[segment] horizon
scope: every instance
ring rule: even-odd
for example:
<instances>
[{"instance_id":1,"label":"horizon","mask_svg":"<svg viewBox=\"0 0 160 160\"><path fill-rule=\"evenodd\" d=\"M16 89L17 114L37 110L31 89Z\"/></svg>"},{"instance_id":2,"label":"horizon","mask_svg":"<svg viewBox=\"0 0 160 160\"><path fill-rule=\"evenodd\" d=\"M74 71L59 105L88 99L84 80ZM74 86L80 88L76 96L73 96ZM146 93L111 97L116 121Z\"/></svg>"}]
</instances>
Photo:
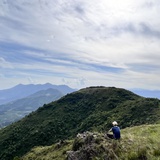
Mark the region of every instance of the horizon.
<instances>
[{"instance_id":1,"label":"horizon","mask_svg":"<svg viewBox=\"0 0 160 160\"><path fill-rule=\"evenodd\" d=\"M8 88L0 89L0 90L4 90L13 88L17 86L22 85L26 86L29 85L43 85L47 84L59 86L67 86L73 89L79 90L80 89L91 87L98 87L102 85L99 85L93 85L80 88L73 88L70 86L66 84L60 84L56 85L58 84L53 84L49 82L45 82L47 83L39 83L35 84L37 83L33 84L35 83L30 83L26 84L20 83L12 86ZM111 86L107 86L103 85L101 86L104 87L111 87L120 88L128 90L132 91L130 90L144 91L160 91L160 90L156 89L152 90L154 89L149 89L135 88L126 88Z\"/></svg>"},{"instance_id":2,"label":"horizon","mask_svg":"<svg viewBox=\"0 0 160 160\"><path fill-rule=\"evenodd\" d=\"M112 87L124 89L132 92L140 96L142 96L148 98L156 98L160 99L160 90L150 90L138 88L124 88L112 86L101 86L104 87ZM81 90L79 89L83 89L89 87L98 87L102 85L88 86L81 88L73 88L68 85L64 84L60 84L55 86L66 86L76 91ZM56 85L48 82L47 83L41 84L31 84L33 83L27 84L18 84L9 88L3 90L5 90L10 89L20 85L25 85L23 86L32 85L45 85L47 84L52 85ZM0 91L4 91L2 90L0 89Z\"/></svg>"},{"instance_id":3,"label":"horizon","mask_svg":"<svg viewBox=\"0 0 160 160\"><path fill-rule=\"evenodd\" d=\"M96 0L80 0L76 1L70 0L57 1L43 0L34 0L30 2L26 0L18 0L10 1L4 0L0 2L0 18L1 24L0 47L1 51L0 58L0 67L1 71L0 76L0 90L13 87L21 83L26 85L29 84L41 84L50 83L56 85L66 85L70 87L79 89L91 86L114 86L118 88L133 89L156 90L160 90L160 65L159 61L160 57L160 22L159 18L160 6L160 1L148 0L135 1L133 0L106 1L100 0L98 4Z\"/></svg>"}]
</instances>

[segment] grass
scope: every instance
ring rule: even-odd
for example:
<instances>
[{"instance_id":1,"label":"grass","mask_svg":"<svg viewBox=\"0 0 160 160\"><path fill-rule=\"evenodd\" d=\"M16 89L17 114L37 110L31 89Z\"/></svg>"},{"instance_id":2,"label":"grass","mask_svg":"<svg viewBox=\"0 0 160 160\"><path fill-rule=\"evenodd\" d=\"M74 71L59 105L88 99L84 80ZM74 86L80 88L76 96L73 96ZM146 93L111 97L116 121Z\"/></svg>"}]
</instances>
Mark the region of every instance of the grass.
<instances>
[{"instance_id":1,"label":"grass","mask_svg":"<svg viewBox=\"0 0 160 160\"><path fill-rule=\"evenodd\" d=\"M33 148L31 151L21 158L19 159L22 160L53 160L51 159L58 160L64 160L66 157L66 152L70 150L71 150L72 145L72 141L65 141L62 143L57 143L53 145L49 146L44 146L46 147L41 146Z\"/></svg>"},{"instance_id":2,"label":"grass","mask_svg":"<svg viewBox=\"0 0 160 160\"><path fill-rule=\"evenodd\" d=\"M121 148L122 148L121 153L124 153L121 155L121 159L128 159L130 160L143 159L141 160L146 159L151 160L149 159L155 160L160 159L159 149L160 147L160 141L159 137L160 129L160 125L158 124L156 125L143 125L130 128L125 128L127 129L122 130L122 141L120 142Z\"/></svg>"},{"instance_id":3,"label":"grass","mask_svg":"<svg viewBox=\"0 0 160 160\"><path fill-rule=\"evenodd\" d=\"M92 146L92 150L95 154L92 156L92 160L102 160L108 157L113 160L160 160L160 140L159 136L160 130L160 124L156 124L154 125L144 125L128 128L121 130L121 133L122 137L120 141L105 139L103 133L97 133L97 138L93 140ZM62 144L58 143L51 146L39 147L33 148L29 153L24 156L23 156L21 160L53 160L51 159L58 160L65 160L67 156L66 152L72 150L77 140L76 139L74 140L66 141ZM84 150L86 144L80 143L81 147L78 147L78 150Z\"/></svg>"}]
</instances>

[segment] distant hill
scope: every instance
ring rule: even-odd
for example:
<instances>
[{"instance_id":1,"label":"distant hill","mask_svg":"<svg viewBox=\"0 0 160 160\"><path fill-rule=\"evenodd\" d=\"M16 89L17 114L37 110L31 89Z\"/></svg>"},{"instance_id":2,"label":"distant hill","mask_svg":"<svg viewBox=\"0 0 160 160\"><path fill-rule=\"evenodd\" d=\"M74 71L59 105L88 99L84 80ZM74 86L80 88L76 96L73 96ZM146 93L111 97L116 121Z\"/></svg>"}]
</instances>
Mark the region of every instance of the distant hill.
<instances>
[{"instance_id":1,"label":"distant hill","mask_svg":"<svg viewBox=\"0 0 160 160\"><path fill-rule=\"evenodd\" d=\"M65 94L70 93L76 90L74 89L73 89L65 85L53 85L49 83L45 83L47 84L35 84L37 85L32 84L26 85L20 84L12 88L3 90L0 90L0 104L5 104L12 101L19 99L24 98L41 90L45 90L50 88L59 90L61 93L65 95Z\"/></svg>"},{"instance_id":2,"label":"distant hill","mask_svg":"<svg viewBox=\"0 0 160 160\"><path fill-rule=\"evenodd\" d=\"M124 89L112 87L89 87L66 95L54 102L45 105L34 112L30 114L21 120L7 127L0 130L0 160L9 160L16 156L22 156L35 146L41 146L50 145L59 141L75 137L78 132L91 131L101 131L103 132L111 127L111 121L116 120L120 124L121 128L144 124L152 124L160 121L160 102L158 99L150 98L144 98Z\"/></svg>"},{"instance_id":3,"label":"distant hill","mask_svg":"<svg viewBox=\"0 0 160 160\"><path fill-rule=\"evenodd\" d=\"M22 118L26 115L27 115L33 111L35 111L37 108L42 106L43 105L51 102L57 100L63 96L65 96L59 90L50 88L51 89L43 90L39 91L27 97L13 101L9 103L2 105L0 105L0 128L1 128L10 124Z\"/></svg>"},{"instance_id":4,"label":"distant hill","mask_svg":"<svg viewBox=\"0 0 160 160\"><path fill-rule=\"evenodd\" d=\"M156 98L160 99L160 90L151 90L137 89L132 89L130 90L136 94L140 95L144 97Z\"/></svg>"}]
</instances>

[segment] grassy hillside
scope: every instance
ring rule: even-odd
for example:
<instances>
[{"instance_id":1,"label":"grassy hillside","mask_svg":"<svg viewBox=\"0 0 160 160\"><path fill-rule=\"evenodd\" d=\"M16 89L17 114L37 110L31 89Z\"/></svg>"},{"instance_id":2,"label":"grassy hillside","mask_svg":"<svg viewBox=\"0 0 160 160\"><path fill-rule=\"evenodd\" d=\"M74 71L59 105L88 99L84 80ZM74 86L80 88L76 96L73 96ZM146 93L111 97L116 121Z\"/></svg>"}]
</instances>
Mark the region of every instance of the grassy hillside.
<instances>
[{"instance_id":1,"label":"grassy hillside","mask_svg":"<svg viewBox=\"0 0 160 160\"><path fill-rule=\"evenodd\" d=\"M69 154L73 158L79 160L83 159L84 160L105 160L103 159L116 160L156 160L160 159L160 141L159 136L160 130L160 126L159 124L157 125L144 125L128 128L122 130L122 137L120 141L113 140L107 139L105 138L103 133L88 133L87 137L84 139L80 138L76 138L72 140L63 142L64 143L59 143L49 146L43 147L41 146L33 148L33 149L21 158L21 160L52 160L50 159L58 160L62 160L69 159Z\"/></svg>"},{"instance_id":2,"label":"grassy hillside","mask_svg":"<svg viewBox=\"0 0 160 160\"><path fill-rule=\"evenodd\" d=\"M121 124L121 128L143 124L158 123L160 119L159 115L160 111L160 104L158 99L143 98L129 91L122 89L111 87L89 87L91 88L82 89L76 92L67 95L55 102L45 105L26 117L20 121L13 124L1 130L0 131L0 160L10 160L16 156L22 156L32 148L36 146L41 146L50 145L61 140L73 138L79 132L83 132L87 130L92 131L104 131L110 129L112 120L117 120Z\"/></svg>"}]
</instances>

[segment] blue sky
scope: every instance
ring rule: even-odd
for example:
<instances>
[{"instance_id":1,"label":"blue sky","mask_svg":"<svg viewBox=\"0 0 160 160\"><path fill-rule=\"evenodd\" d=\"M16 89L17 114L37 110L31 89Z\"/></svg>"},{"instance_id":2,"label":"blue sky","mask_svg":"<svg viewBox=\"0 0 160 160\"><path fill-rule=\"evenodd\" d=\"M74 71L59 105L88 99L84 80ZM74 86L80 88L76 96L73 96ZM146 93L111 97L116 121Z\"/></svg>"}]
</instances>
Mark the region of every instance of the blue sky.
<instances>
[{"instance_id":1,"label":"blue sky","mask_svg":"<svg viewBox=\"0 0 160 160\"><path fill-rule=\"evenodd\" d=\"M34 0L30 1L26 0L0 0L0 86L0 90L12 87L20 83L25 84L43 84L48 82L56 85L65 84L73 88L81 88L89 86L112 86L124 88L138 88L154 90L160 90L160 20L159 16L160 12L160 0L142 0L138 1L132 0L82 0Z\"/></svg>"}]
</instances>

